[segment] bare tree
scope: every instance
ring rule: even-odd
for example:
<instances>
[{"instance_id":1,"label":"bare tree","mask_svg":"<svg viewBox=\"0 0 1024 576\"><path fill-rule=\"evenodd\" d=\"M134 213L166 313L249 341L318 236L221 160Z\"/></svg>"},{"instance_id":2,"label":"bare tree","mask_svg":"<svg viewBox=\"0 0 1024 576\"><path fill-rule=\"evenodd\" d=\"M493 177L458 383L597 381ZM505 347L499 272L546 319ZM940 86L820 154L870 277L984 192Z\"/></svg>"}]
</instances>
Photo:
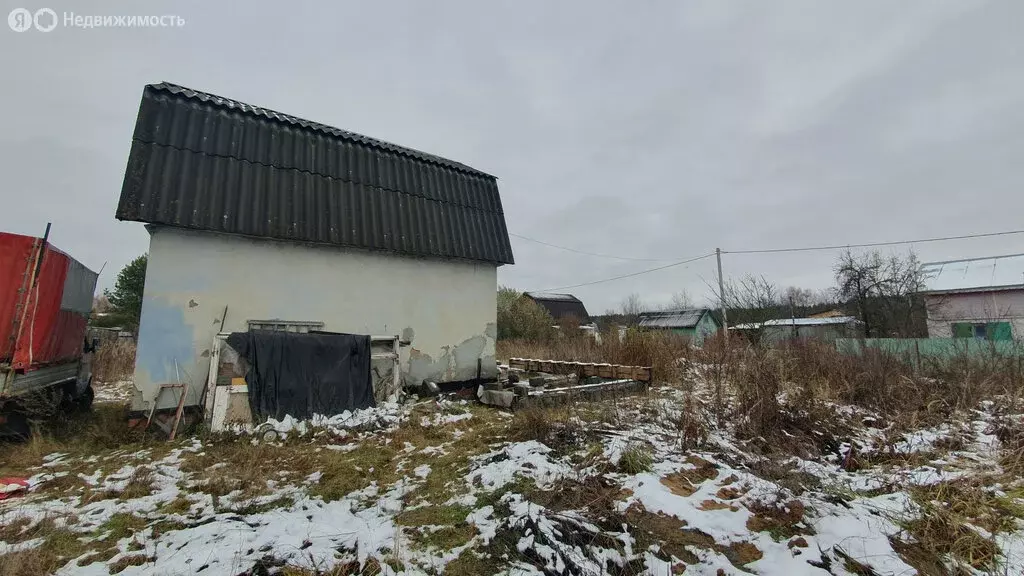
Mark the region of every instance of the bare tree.
<instances>
[{"instance_id":1,"label":"bare tree","mask_svg":"<svg viewBox=\"0 0 1024 576\"><path fill-rule=\"evenodd\" d=\"M675 310L684 310L693 308L693 301L688 292L684 290L677 291L679 292L674 293L670 301L670 306Z\"/></svg>"},{"instance_id":2,"label":"bare tree","mask_svg":"<svg viewBox=\"0 0 1024 576\"><path fill-rule=\"evenodd\" d=\"M658 305L654 309L667 312L692 309L695 306L688 292L681 290L672 295L668 302Z\"/></svg>"},{"instance_id":3,"label":"bare tree","mask_svg":"<svg viewBox=\"0 0 1024 576\"><path fill-rule=\"evenodd\" d=\"M762 276L747 275L738 281L732 280L726 283L725 290L726 305L730 310L735 309L739 311L748 310L765 310L774 315L782 300L778 288Z\"/></svg>"},{"instance_id":4,"label":"bare tree","mask_svg":"<svg viewBox=\"0 0 1024 576\"><path fill-rule=\"evenodd\" d=\"M731 326L753 325L750 330L745 331L746 336L755 344L759 342L761 331L756 327L768 320L779 318L782 314L782 300L778 288L762 276L747 275L739 280L731 280L725 284L725 299Z\"/></svg>"},{"instance_id":5,"label":"bare tree","mask_svg":"<svg viewBox=\"0 0 1024 576\"><path fill-rule=\"evenodd\" d=\"M639 316L642 312L646 311L646 307L638 293L632 293L624 298L621 304L621 312L624 318L624 322L628 325L634 325L637 323Z\"/></svg>"},{"instance_id":6,"label":"bare tree","mask_svg":"<svg viewBox=\"0 0 1024 576\"><path fill-rule=\"evenodd\" d=\"M865 324L866 337L909 337L922 335L922 327L925 312L923 302L917 294L923 289L925 277L919 261L914 253L910 251L906 256L892 255L886 258L878 250L857 255L848 250L840 255L835 268L838 298L849 302L855 306L859 317Z\"/></svg>"},{"instance_id":7,"label":"bare tree","mask_svg":"<svg viewBox=\"0 0 1024 576\"><path fill-rule=\"evenodd\" d=\"M816 304L816 299L817 295L811 290L794 286L790 286L785 289L782 294L782 301L792 307L801 308L808 308Z\"/></svg>"}]
</instances>

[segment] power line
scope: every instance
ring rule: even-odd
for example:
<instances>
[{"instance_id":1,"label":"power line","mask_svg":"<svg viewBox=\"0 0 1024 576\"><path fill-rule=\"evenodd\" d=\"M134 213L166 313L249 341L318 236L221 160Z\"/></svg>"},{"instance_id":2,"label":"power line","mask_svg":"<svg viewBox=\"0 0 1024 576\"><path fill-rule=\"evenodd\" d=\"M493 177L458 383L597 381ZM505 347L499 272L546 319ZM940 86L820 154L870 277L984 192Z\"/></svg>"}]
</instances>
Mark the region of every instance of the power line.
<instances>
[{"instance_id":1,"label":"power line","mask_svg":"<svg viewBox=\"0 0 1024 576\"><path fill-rule=\"evenodd\" d=\"M1024 230L1008 231L929 238L913 240L861 243L823 246L767 249L745 250L722 250L721 254L755 254L835 250L840 249L890 246L945 241L1024 234ZM666 265L618 276L577 284L544 289L545 292L575 288L613 281L645 274L693 262L716 255L712 253L671 263ZM592 253L552 244L512 233L508 233L512 236L556 248L587 255L625 260L644 261L664 261L664 259L649 259L624 257Z\"/></svg>"},{"instance_id":2,"label":"power line","mask_svg":"<svg viewBox=\"0 0 1024 576\"><path fill-rule=\"evenodd\" d=\"M509 232L509 235L520 239L536 243L542 245L575 253L584 255L614 259L629 261L642 261L655 262L660 261L664 262L674 260L669 258L640 258L611 255L596 253L580 250L573 248L554 244L528 237L518 234Z\"/></svg>"},{"instance_id":3,"label":"power line","mask_svg":"<svg viewBox=\"0 0 1024 576\"><path fill-rule=\"evenodd\" d=\"M1009 231L931 238L912 240L866 243L824 246L770 249L740 250L723 250L722 254L755 254L812 251L821 251L852 248L876 247L923 243L1000 236L1024 233L1024 230Z\"/></svg>"},{"instance_id":4,"label":"power line","mask_svg":"<svg viewBox=\"0 0 1024 576\"><path fill-rule=\"evenodd\" d=\"M541 290L539 292L549 292L592 285L640 275L689 263L704 259L716 255L712 252L704 255L676 262L666 265L636 272L599 280L572 285L563 286Z\"/></svg>"}]
</instances>

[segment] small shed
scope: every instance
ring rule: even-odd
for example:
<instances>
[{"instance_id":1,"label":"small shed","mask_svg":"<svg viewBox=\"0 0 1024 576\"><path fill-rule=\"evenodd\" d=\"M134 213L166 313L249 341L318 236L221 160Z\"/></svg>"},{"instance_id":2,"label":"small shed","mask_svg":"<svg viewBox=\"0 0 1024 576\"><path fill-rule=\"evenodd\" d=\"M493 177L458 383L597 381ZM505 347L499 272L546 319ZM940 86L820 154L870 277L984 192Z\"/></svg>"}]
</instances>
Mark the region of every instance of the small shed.
<instances>
[{"instance_id":1,"label":"small shed","mask_svg":"<svg viewBox=\"0 0 1024 576\"><path fill-rule=\"evenodd\" d=\"M708 308L668 311L648 312L641 313L638 324L640 328L655 330L667 330L690 337L692 342L696 345L701 346L706 338L719 330L721 326Z\"/></svg>"},{"instance_id":2,"label":"small shed","mask_svg":"<svg viewBox=\"0 0 1024 576\"><path fill-rule=\"evenodd\" d=\"M740 324L729 328L733 331L750 335L752 340L758 340L764 343L774 343L790 340L813 339L831 342L839 338L864 338L864 323L856 318L849 316L831 316L829 317L820 317L777 319L770 320L760 323Z\"/></svg>"},{"instance_id":3,"label":"small shed","mask_svg":"<svg viewBox=\"0 0 1024 576\"><path fill-rule=\"evenodd\" d=\"M587 325L590 321L589 315L582 301L571 294L567 294L532 292L525 292L522 296L532 300L547 310L554 320L559 323L568 318L574 318L582 325Z\"/></svg>"},{"instance_id":4,"label":"small shed","mask_svg":"<svg viewBox=\"0 0 1024 576\"><path fill-rule=\"evenodd\" d=\"M1020 339L1024 333L1024 254L1010 255L926 263L921 266L925 277L925 289L920 293L924 297L927 313L927 330L930 338L974 338L988 340L1007 340Z\"/></svg>"}]
</instances>

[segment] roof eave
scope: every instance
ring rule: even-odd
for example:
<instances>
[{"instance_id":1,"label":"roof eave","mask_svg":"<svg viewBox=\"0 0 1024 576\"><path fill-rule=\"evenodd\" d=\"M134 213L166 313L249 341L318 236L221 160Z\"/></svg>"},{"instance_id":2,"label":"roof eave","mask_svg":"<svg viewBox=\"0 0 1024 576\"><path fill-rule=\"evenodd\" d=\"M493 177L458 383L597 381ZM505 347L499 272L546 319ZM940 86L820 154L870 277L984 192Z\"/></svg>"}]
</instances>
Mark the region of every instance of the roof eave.
<instances>
[{"instance_id":1,"label":"roof eave","mask_svg":"<svg viewBox=\"0 0 1024 576\"><path fill-rule=\"evenodd\" d=\"M452 261L479 264L488 264L496 266L509 265L514 265L514 262L505 262L497 260L450 255L422 254L391 249L362 246L329 242L322 242L293 238L248 234L237 232L211 230L132 218L132 219L117 217L118 221L128 221L144 223L151 234L156 230L163 228L181 230L202 235L219 235L250 239L265 242L287 243L300 246L319 247L361 252L379 255L386 255L429 260Z\"/></svg>"},{"instance_id":2,"label":"roof eave","mask_svg":"<svg viewBox=\"0 0 1024 576\"><path fill-rule=\"evenodd\" d=\"M1014 285L1008 285L981 287L977 287L950 289L946 289L926 290L918 292L918 294L925 295L961 294L970 293L998 292L1018 290L1024 290L1024 284L1018 284Z\"/></svg>"}]
</instances>

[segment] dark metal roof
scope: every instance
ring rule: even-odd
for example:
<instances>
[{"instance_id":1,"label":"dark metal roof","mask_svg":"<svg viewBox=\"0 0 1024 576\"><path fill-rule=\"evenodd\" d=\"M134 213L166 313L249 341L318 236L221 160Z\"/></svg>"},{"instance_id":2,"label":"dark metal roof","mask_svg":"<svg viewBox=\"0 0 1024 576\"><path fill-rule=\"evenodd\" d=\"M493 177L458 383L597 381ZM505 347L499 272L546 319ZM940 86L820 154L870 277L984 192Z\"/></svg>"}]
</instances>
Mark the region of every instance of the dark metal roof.
<instances>
[{"instance_id":1,"label":"dark metal roof","mask_svg":"<svg viewBox=\"0 0 1024 576\"><path fill-rule=\"evenodd\" d=\"M640 314L638 324L641 327L652 328L695 328L705 314L710 311L707 309L692 309L686 310L655 312L645 312Z\"/></svg>"},{"instance_id":2,"label":"dark metal roof","mask_svg":"<svg viewBox=\"0 0 1024 576\"><path fill-rule=\"evenodd\" d=\"M284 114L170 84L145 86L116 217L120 219L209 231L400 252L413 255L472 259L502 264L514 262L495 177L456 162Z\"/></svg>"},{"instance_id":3,"label":"dark metal roof","mask_svg":"<svg viewBox=\"0 0 1024 576\"><path fill-rule=\"evenodd\" d=\"M533 300L545 308L549 313L556 320L567 317L574 317L584 323L589 321L589 315L582 301L570 294L537 293L533 292L527 292L523 295Z\"/></svg>"}]
</instances>

